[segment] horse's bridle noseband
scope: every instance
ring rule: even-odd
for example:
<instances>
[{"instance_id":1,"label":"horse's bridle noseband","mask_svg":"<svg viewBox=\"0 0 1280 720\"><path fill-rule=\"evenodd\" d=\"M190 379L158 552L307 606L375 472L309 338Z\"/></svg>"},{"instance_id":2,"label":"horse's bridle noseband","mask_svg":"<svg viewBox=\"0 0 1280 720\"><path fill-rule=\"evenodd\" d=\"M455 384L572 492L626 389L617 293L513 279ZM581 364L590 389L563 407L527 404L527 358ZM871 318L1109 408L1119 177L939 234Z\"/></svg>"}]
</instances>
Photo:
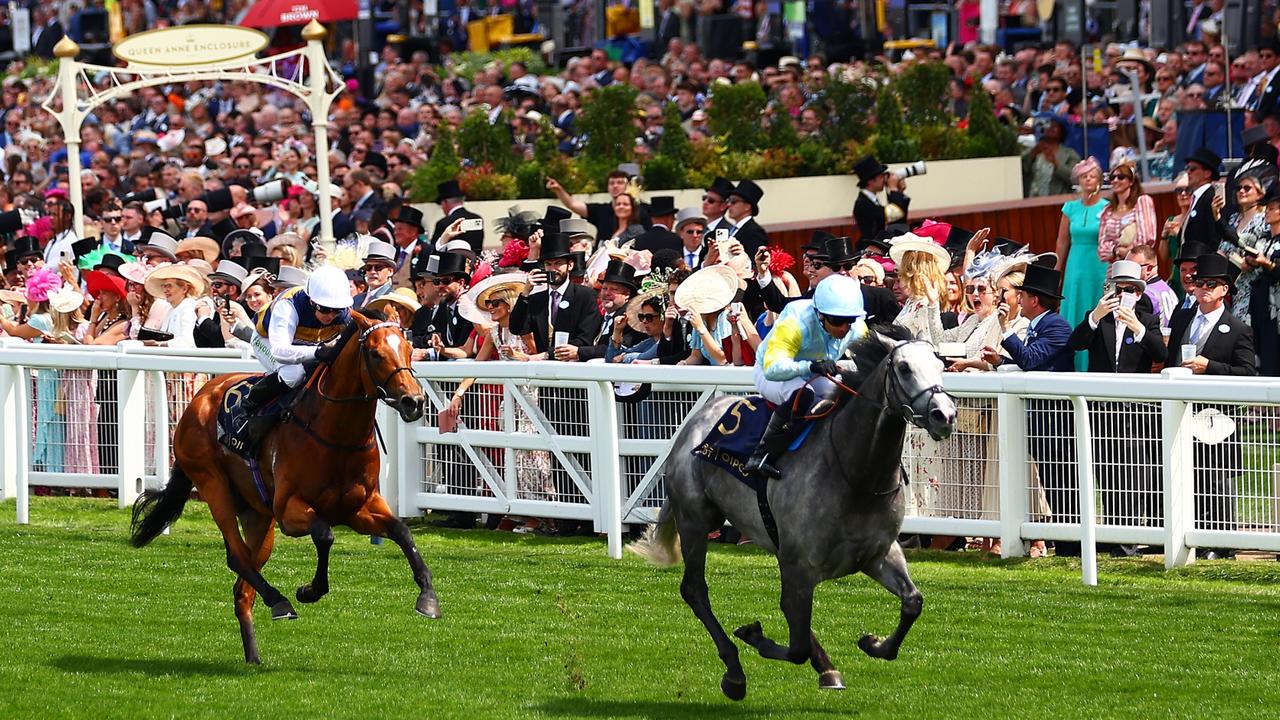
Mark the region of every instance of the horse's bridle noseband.
<instances>
[{"instance_id":1,"label":"horse's bridle noseband","mask_svg":"<svg viewBox=\"0 0 1280 720\"><path fill-rule=\"evenodd\" d=\"M899 404L898 411L904 421L922 428L921 423L925 420L925 416L915 411L914 404L918 399L927 394L931 401L938 393L952 397L940 384L935 384L922 389ZM902 348L914 343L925 343L921 340L910 340L897 343L886 358L889 390L901 401L905 393L894 369L893 357ZM889 404L889 398L886 394L885 402L886 408Z\"/></svg>"},{"instance_id":2,"label":"horse's bridle noseband","mask_svg":"<svg viewBox=\"0 0 1280 720\"><path fill-rule=\"evenodd\" d=\"M398 333L401 329L398 323L390 321L382 321L368 327L357 338L358 349L368 375L375 388L375 393L343 398L329 396L322 388L324 376L328 371L328 366L324 369L316 383L316 391L323 400L336 404L367 402L371 400L379 400L389 402L390 397L385 385L400 372L412 372L412 368L408 365L400 366L389 373L386 377L378 381L368 354L364 349L365 342L374 332L385 329L395 329Z\"/></svg>"}]
</instances>

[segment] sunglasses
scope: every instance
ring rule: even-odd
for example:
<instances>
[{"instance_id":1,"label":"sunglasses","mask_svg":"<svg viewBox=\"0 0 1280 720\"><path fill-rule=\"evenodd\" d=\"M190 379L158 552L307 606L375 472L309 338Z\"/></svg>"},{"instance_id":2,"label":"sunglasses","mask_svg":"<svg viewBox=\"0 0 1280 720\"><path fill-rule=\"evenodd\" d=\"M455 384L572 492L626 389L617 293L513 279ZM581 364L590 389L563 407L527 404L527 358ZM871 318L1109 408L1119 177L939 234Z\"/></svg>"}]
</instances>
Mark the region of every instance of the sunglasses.
<instances>
[{"instance_id":1,"label":"sunglasses","mask_svg":"<svg viewBox=\"0 0 1280 720\"><path fill-rule=\"evenodd\" d=\"M1181 195L1192 195L1193 191L1187 187L1181 187L1175 189L1175 193Z\"/></svg>"},{"instance_id":2,"label":"sunglasses","mask_svg":"<svg viewBox=\"0 0 1280 720\"><path fill-rule=\"evenodd\" d=\"M852 317L824 315L822 317L823 321L834 327L842 327L851 325L857 319Z\"/></svg>"},{"instance_id":3,"label":"sunglasses","mask_svg":"<svg viewBox=\"0 0 1280 720\"><path fill-rule=\"evenodd\" d=\"M33 265L41 261L43 259L38 256L32 256L20 259L16 262L20 265Z\"/></svg>"},{"instance_id":4,"label":"sunglasses","mask_svg":"<svg viewBox=\"0 0 1280 720\"><path fill-rule=\"evenodd\" d=\"M987 293L993 289L989 286L966 285L964 288L965 293L969 295L979 295Z\"/></svg>"},{"instance_id":5,"label":"sunglasses","mask_svg":"<svg viewBox=\"0 0 1280 720\"><path fill-rule=\"evenodd\" d=\"M1209 289L1213 289L1226 285L1226 283L1213 279L1196 279L1191 282L1196 287Z\"/></svg>"},{"instance_id":6,"label":"sunglasses","mask_svg":"<svg viewBox=\"0 0 1280 720\"><path fill-rule=\"evenodd\" d=\"M121 222L122 216L118 215L113 215L111 216L104 216L101 218L102 222L113 223Z\"/></svg>"},{"instance_id":7,"label":"sunglasses","mask_svg":"<svg viewBox=\"0 0 1280 720\"><path fill-rule=\"evenodd\" d=\"M232 286L230 284L222 281L218 281L214 280L216 281L211 281L210 286L213 289L221 289Z\"/></svg>"},{"instance_id":8,"label":"sunglasses","mask_svg":"<svg viewBox=\"0 0 1280 720\"><path fill-rule=\"evenodd\" d=\"M1114 173L1109 176L1111 181L1114 182L1120 180L1124 180L1128 181L1133 179L1129 175L1122 173Z\"/></svg>"},{"instance_id":9,"label":"sunglasses","mask_svg":"<svg viewBox=\"0 0 1280 720\"><path fill-rule=\"evenodd\" d=\"M704 229L700 228L686 228L682 230L682 234L693 235L700 235L704 233Z\"/></svg>"},{"instance_id":10,"label":"sunglasses","mask_svg":"<svg viewBox=\"0 0 1280 720\"><path fill-rule=\"evenodd\" d=\"M363 274L368 274L384 270L394 270L393 266L383 265L367 265L362 268Z\"/></svg>"},{"instance_id":11,"label":"sunglasses","mask_svg":"<svg viewBox=\"0 0 1280 720\"><path fill-rule=\"evenodd\" d=\"M251 165L247 164L236 164L234 169L250 169Z\"/></svg>"},{"instance_id":12,"label":"sunglasses","mask_svg":"<svg viewBox=\"0 0 1280 720\"><path fill-rule=\"evenodd\" d=\"M1130 286L1121 286L1115 288L1114 292L1122 294L1137 294L1140 292L1137 288Z\"/></svg>"},{"instance_id":13,"label":"sunglasses","mask_svg":"<svg viewBox=\"0 0 1280 720\"><path fill-rule=\"evenodd\" d=\"M315 305L315 310L316 314L333 315L341 313L341 309L335 308L331 308L319 305Z\"/></svg>"},{"instance_id":14,"label":"sunglasses","mask_svg":"<svg viewBox=\"0 0 1280 720\"><path fill-rule=\"evenodd\" d=\"M485 308L492 310L496 308L505 304L501 301L493 299L487 299L483 304Z\"/></svg>"},{"instance_id":15,"label":"sunglasses","mask_svg":"<svg viewBox=\"0 0 1280 720\"><path fill-rule=\"evenodd\" d=\"M638 313L637 318L642 322L649 322L657 320L660 316L654 313Z\"/></svg>"}]
</instances>

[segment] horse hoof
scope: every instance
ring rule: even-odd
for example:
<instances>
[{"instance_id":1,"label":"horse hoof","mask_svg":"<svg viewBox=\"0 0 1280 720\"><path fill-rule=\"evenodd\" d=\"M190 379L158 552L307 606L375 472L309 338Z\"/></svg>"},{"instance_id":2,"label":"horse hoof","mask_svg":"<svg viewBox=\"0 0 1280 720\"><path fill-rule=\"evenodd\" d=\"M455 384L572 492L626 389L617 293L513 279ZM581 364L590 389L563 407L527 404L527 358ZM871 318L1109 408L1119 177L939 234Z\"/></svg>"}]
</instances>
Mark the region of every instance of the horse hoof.
<instances>
[{"instance_id":1,"label":"horse hoof","mask_svg":"<svg viewBox=\"0 0 1280 720\"><path fill-rule=\"evenodd\" d=\"M271 606L272 621L281 620L290 620L297 619L298 615L291 604L286 598Z\"/></svg>"},{"instance_id":2,"label":"horse hoof","mask_svg":"<svg viewBox=\"0 0 1280 720\"><path fill-rule=\"evenodd\" d=\"M861 637L858 642L858 646L870 657L891 661L896 659L897 655L896 649L892 650L886 650L882 642L874 635L868 634Z\"/></svg>"},{"instance_id":3,"label":"horse hoof","mask_svg":"<svg viewBox=\"0 0 1280 720\"><path fill-rule=\"evenodd\" d=\"M434 595L424 594L420 595L415 606L416 612L425 617L433 619L439 619L442 615L438 600Z\"/></svg>"},{"instance_id":4,"label":"horse hoof","mask_svg":"<svg viewBox=\"0 0 1280 720\"><path fill-rule=\"evenodd\" d=\"M844 690L845 686L843 682L842 675L839 671L832 670L823 672L819 676L819 682L818 684L820 689L835 690Z\"/></svg>"},{"instance_id":5,"label":"horse hoof","mask_svg":"<svg viewBox=\"0 0 1280 720\"><path fill-rule=\"evenodd\" d=\"M754 646L763 635L762 624L758 621L741 626L734 630L734 635L745 642Z\"/></svg>"},{"instance_id":6,"label":"horse hoof","mask_svg":"<svg viewBox=\"0 0 1280 720\"><path fill-rule=\"evenodd\" d=\"M296 599L300 602L306 604L314 603L327 594L328 588L321 590L317 590L310 582L296 589Z\"/></svg>"},{"instance_id":7,"label":"horse hoof","mask_svg":"<svg viewBox=\"0 0 1280 720\"><path fill-rule=\"evenodd\" d=\"M253 665L260 665L261 661L260 657L256 655L251 656L247 656L245 660L246 664Z\"/></svg>"},{"instance_id":8,"label":"horse hoof","mask_svg":"<svg viewBox=\"0 0 1280 720\"><path fill-rule=\"evenodd\" d=\"M731 678L727 673L722 677L721 687L722 691L727 698L736 701L740 701L744 699L747 691L747 687L745 677L739 678Z\"/></svg>"}]
</instances>

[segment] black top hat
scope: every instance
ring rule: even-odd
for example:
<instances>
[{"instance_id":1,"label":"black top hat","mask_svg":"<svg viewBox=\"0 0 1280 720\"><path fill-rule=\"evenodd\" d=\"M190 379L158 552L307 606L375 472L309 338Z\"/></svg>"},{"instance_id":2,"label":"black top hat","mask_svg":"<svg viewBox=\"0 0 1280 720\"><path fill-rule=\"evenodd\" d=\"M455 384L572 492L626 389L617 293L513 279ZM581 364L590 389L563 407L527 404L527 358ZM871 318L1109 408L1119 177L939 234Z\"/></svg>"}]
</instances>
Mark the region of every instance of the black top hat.
<instances>
[{"instance_id":1,"label":"black top hat","mask_svg":"<svg viewBox=\"0 0 1280 720\"><path fill-rule=\"evenodd\" d=\"M460 198L464 198L465 195L456 179L451 179L437 184L437 202L447 199Z\"/></svg>"},{"instance_id":2,"label":"black top hat","mask_svg":"<svg viewBox=\"0 0 1280 720\"><path fill-rule=\"evenodd\" d=\"M224 258L230 256L230 252L235 242L238 241L242 242L241 254L244 255L244 247L254 243L263 244L265 242L262 235L249 229L238 229L228 233L222 240L221 245L221 254ZM143 236L146 237L146 228L143 228Z\"/></svg>"},{"instance_id":3,"label":"black top hat","mask_svg":"<svg viewBox=\"0 0 1280 720\"><path fill-rule=\"evenodd\" d=\"M758 205L763 196L764 192L757 184L750 180L741 180L729 195L734 196L738 196L752 206L752 215L758 214Z\"/></svg>"},{"instance_id":4,"label":"black top hat","mask_svg":"<svg viewBox=\"0 0 1280 720\"><path fill-rule=\"evenodd\" d=\"M369 151L366 155L360 167L367 167L371 166L379 169L381 173L385 176L387 169L387 164L385 156L379 152L373 151Z\"/></svg>"},{"instance_id":5,"label":"black top hat","mask_svg":"<svg viewBox=\"0 0 1280 720\"><path fill-rule=\"evenodd\" d=\"M564 258L573 256L570 250L571 243L570 236L564 233L556 232L544 233L541 245L540 259L544 261L554 259Z\"/></svg>"},{"instance_id":6,"label":"black top hat","mask_svg":"<svg viewBox=\"0 0 1280 720\"><path fill-rule=\"evenodd\" d=\"M725 178L716 176L713 181L710 187L704 189L708 192L716 193L722 200L726 200L733 191L734 187L732 183Z\"/></svg>"},{"instance_id":7,"label":"black top hat","mask_svg":"<svg viewBox=\"0 0 1280 720\"><path fill-rule=\"evenodd\" d=\"M638 283L635 276L636 272L634 267L621 260L610 260L601 281L602 283L607 282L615 283L628 287L634 292L638 291Z\"/></svg>"},{"instance_id":8,"label":"black top hat","mask_svg":"<svg viewBox=\"0 0 1280 720\"><path fill-rule=\"evenodd\" d=\"M866 254L869 249L873 248L877 248L883 253L887 253L890 249L890 240L900 235L905 234L906 230L900 230L887 228L876 235L871 237L864 237L860 239L856 246L856 251L860 254Z\"/></svg>"},{"instance_id":9,"label":"black top hat","mask_svg":"<svg viewBox=\"0 0 1280 720\"><path fill-rule=\"evenodd\" d=\"M824 261L831 265L855 262L859 258L854 249L849 237L834 237L826 240L823 255Z\"/></svg>"},{"instance_id":10,"label":"black top hat","mask_svg":"<svg viewBox=\"0 0 1280 720\"><path fill-rule=\"evenodd\" d=\"M4 274L14 272L18 269L17 262L17 256L15 250L10 249L5 252L4 259L4 266L3 270Z\"/></svg>"},{"instance_id":11,"label":"black top hat","mask_svg":"<svg viewBox=\"0 0 1280 720\"><path fill-rule=\"evenodd\" d=\"M1054 299L1060 299L1063 297L1058 293L1061 282L1061 273L1055 269L1034 264L1026 267L1023 283L1015 289Z\"/></svg>"},{"instance_id":12,"label":"black top hat","mask_svg":"<svg viewBox=\"0 0 1280 720\"><path fill-rule=\"evenodd\" d=\"M0 212L0 233L15 233L21 230L24 224L21 213L17 210L10 210L12 211Z\"/></svg>"},{"instance_id":13,"label":"black top hat","mask_svg":"<svg viewBox=\"0 0 1280 720\"><path fill-rule=\"evenodd\" d=\"M1220 157L1207 147L1201 147L1186 158L1186 162L1194 162L1209 169L1212 174L1212 179L1217 180L1220 176L1220 168L1222 161Z\"/></svg>"},{"instance_id":14,"label":"black top hat","mask_svg":"<svg viewBox=\"0 0 1280 720\"><path fill-rule=\"evenodd\" d=\"M241 258L246 259L252 257L257 257L266 256L267 252L266 245L258 240L253 242L248 242L241 246Z\"/></svg>"},{"instance_id":15,"label":"black top hat","mask_svg":"<svg viewBox=\"0 0 1280 720\"><path fill-rule=\"evenodd\" d=\"M882 163L872 155L867 155L859 160L855 165L853 169L855 174L859 177L859 186L865 185L869 181L888 172L889 168Z\"/></svg>"},{"instance_id":16,"label":"black top hat","mask_svg":"<svg viewBox=\"0 0 1280 720\"><path fill-rule=\"evenodd\" d=\"M1210 252L1198 256L1195 261L1196 265L1195 275L1197 279L1220 279L1230 283L1234 282L1239 272L1237 268L1225 257L1216 253Z\"/></svg>"},{"instance_id":17,"label":"black top hat","mask_svg":"<svg viewBox=\"0 0 1280 720\"><path fill-rule=\"evenodd\" d=\"M457 252L449 251L441 253L436 273L437 276L461 276L468 282L470 281L472 268L470 255Z\"/></svg>"},{"instance_id":18,"label":"black top hat","mask_svg":"<svg viewBox=\"0 0 1280 720\"><path fill-rule=\"evenodd\" d=\"M395 222L408 224L418 228L419 232L423 231L425 228L422 211L410 205L404 205L400 210Z\"/></svg>"},{"instance_id":19,"label":"black top hat","mask_svg":"<svg viewBox=\"0 0 1280 720\"><path fill-rule=\"evenodd\" d=\"M99 246L99 240L94 238L80 240L72 244L71 248L74 256L77 259L94 251Z\"/></svg>"},{"instance_id":20,"label":"black top hat","mask_svg":"<svg viewBox=\"0 0 1280 720\"><path fill-rule=\"evenodd\" d=\"M654 196L650 198L649 207L649 213L650 217L660 217L676 214L676 209L674 196L664 196Z\"/></svg>"},{"instance_id":21,"label":"black top hat","mask_svg":"<svg viewBox=\"0 0 1280 720\"><path fill-rule=\"evenodd\" d=\"M34 255L43 256L43 252L38 239L31 236L23 236L17 238L14 243L15 260L19 261L23 259Z\"/></svg>"},{"instance_id":22,"label":"black top hat","mask_svg":"<svg viewBox=\"0 0 1280 720\"><path fill-rule=\"evenodd\" d=\"M1269 204L1275 202L1280 202L1280 182L1274 182L1266 191L1260 201L1260 205L1264 207Z\"/></svg>"},{"instance_id":23,"label":"black top hat","mask_svg":"<svg viewBox=\"0 0 1280 720\"><path fill-rule=\"evenodd\" d=\"M95 270L108 269L114 272L118 273L119 267L125 263L126 259L120 255L113 253L106 253L101 258L97 264L91 269Z\"/></svg>"},{"instance_id":24,"label":"black top hat","mask_svg":"<svg viewBox=\"0 0 1280 720\"><path fill-rule=\"evenodd\" d=\"M576 278L585 277L586 273L587 259L587 254L583 251L576 251L571 253L574 263L573 269L571 271L570 276Z\"/></svg>"},{"instance_id":25,"label":"black top hat","mask_svg":"<svg viewBox=\"0 0 1280 720\"><path fill-rule=\"evenodd\" d=\"M545 210L541 223L544 233L559 232L560 221L571 218L572 214L568 209L555 205L548 205Z\"/></svg>"},{"instance_id":26,"label":"black top hat","mask_svg":"<svg viewBox=\"0 0 1280 720\"><path fill-rule=\"evenodd\" d=\"M952 225L948 236L945 242L945 246L950 250L953 247L958 247L962 250L966 247L968 242L973 237L974 233L958 226Z\"/></svg>"},{"instance_id":27,"label":"black top hat","mask_svg":"<svg viewBox=\"0 0 1280 720\"><path fill-rule=\"evenodd\" d=\"M816 251L819 256L824 255L826 251L826 243L831 240L837 237L831 233L824 230L817 230L812 233L809 243L801 246L801 250L811 250Z\"/></svg>"},{"instance_id":28,"label":"black top hat","mask_svg":"<svg viewBox=\"0 0 1280 720\"><path fill-rule=\"evenodd\" d=\"M413 280L434 278L438 272L440 257L438 254L421 255L419 261L414 263L413 272Z\"/></svg>"},{"instance_id":29,"label":"black top hat","mask_svg":"<svg viewBox=\"0 0 1280 720\"><path fill-rule=\"evenodd\" d=\"M278 275L280 270L280 258L276 257L255 256L242 259L246 260L244 264L245 269L251 272L256 269L262 268L272 275Z\"/></svg>"},{"instance_id":30,"label":"black top hat","mask_svg":"<svg viewBox=\"0 0 1280 720\"><path fill-rule=\"evenodd\" d=\"M1179 256L1174 259L1174 263L1179 265L1186 262L1197 262L1199 257L1203 255L1213 253L1214 249L1209 246L1197 241L1187 241L1180 249Z\"/></svg>"}]
</instances>

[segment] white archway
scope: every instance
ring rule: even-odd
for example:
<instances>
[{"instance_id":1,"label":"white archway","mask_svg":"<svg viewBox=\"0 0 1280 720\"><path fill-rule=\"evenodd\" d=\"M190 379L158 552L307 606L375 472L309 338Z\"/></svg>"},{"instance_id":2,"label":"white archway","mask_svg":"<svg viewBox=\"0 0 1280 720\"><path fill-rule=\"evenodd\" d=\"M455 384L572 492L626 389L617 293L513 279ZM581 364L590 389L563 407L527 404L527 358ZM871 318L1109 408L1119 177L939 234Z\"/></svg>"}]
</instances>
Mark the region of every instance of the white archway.
<instances>
[{"instance_id":1,"label":"white archway","mask_svg":"<svg viewBox=\"0 0 1280 720\"><path fill-rule=\"evenodd\" d=\"M263 58L243 57L198 67L185 66L135 65L122 68L86 64L75 59L81 48L67 36L54 47L54 54L60 59L57 82L42 107L57 119L66 139L71 202L76 207L75 232L83 238L83 198L81 182L80 133L84 118L96 108L117 98L128 97L140 88L173 83L215 80L244 81L277 87L304 100L311 114L315 142L321 239L327 243L333 242L330 206L330 174L327 137L328 113L333 101L343 89L342 78L329 66L322 43L327 31L313 19L303 30L304 48ZM98 89L88 77L105 73L111 80L106 89Z\"/></svg>"}]
</instances>

